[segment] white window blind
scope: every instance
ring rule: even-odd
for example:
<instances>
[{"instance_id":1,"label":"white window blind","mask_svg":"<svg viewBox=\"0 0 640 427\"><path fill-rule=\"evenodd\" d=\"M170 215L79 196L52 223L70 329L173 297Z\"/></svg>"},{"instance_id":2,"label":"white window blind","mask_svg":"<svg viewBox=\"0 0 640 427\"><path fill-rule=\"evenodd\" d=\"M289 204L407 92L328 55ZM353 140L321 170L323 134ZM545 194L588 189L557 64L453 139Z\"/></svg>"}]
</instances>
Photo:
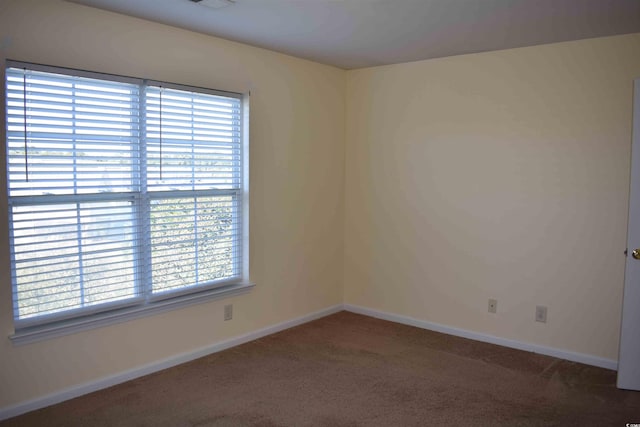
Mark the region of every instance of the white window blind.
<instances>
[{"instance_id":1,"label":"white window blind","mask_svg":"<svg viewBox=\"0 0 640 427\"><path fill-rule=\"evenodd\" d=\"M10 62L6 71L7 161L14 314L16 329L132 306L242 282L247 272L243 233L246 193L242 128L242 95L63 69Z\"/></svg>"}]
</instances>

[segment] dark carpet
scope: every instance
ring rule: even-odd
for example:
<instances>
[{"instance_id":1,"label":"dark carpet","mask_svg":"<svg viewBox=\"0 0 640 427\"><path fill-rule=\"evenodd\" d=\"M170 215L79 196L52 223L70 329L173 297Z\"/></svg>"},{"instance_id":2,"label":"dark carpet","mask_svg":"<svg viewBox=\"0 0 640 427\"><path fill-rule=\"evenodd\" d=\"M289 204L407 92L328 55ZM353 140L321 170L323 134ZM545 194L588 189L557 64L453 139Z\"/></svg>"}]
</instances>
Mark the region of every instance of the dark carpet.
<instances>
[{"instance_id":1,"label":"dark carpet","mask_svg":"<svg viewBox=\"0 0 640 427\"><path fill-rule=\"evenodd\" d=\"M640 392L618 390L615 386L616 375L613 371L433 332L346 312L337 314L166 370L2 422L1 426L350 426L623 426L627 423L640 423Z\"/></svg>"}]
</instances>

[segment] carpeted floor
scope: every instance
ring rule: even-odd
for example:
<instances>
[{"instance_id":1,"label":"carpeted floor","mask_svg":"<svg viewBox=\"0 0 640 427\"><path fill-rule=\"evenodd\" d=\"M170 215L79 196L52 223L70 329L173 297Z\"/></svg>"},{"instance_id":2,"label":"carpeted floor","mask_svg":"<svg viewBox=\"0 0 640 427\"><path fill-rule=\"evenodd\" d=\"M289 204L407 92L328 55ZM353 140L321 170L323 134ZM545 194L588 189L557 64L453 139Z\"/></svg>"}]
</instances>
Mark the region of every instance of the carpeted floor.
<instances>
[{"instance_id":1,"label":"carpeted floor","mask_svg":"<svg viewBox=\"0 0 640 427\"><path fill-rule=\"evenodd\" d=\"M640 392L622 391L615 388L616 372L437 333L345 312L328 317L163 371L3 422L1 426L328 426L623 426L627 423L640 423Z\"/></svg>"}]
</instances>

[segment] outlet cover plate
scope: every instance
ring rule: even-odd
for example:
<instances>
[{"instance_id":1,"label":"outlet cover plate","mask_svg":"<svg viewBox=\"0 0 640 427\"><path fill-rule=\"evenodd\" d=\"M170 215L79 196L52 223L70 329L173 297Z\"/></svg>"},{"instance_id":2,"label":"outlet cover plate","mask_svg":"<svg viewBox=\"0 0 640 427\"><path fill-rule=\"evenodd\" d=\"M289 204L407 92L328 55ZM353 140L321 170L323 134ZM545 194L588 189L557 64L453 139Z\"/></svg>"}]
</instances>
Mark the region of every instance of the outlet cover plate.
<instances>
[{"instance_id":1,"label":"outlet cover plate","mask_svg":"<svg viewBox=\"0 0 640 427\"><path fill-rule=\"evenodd\" d=\"M491 313L497 313L497 300L495 299L489 299L488 304L488 312Z\"/></svg>"},{"instance_id":2,"label":"outlet cover plate","mask_svg":"<svg viewBox=\"0 0 640 427\"><path fill-rule=\"evenodd\" d=\"M536 306L536 310L535 317L536 322L546 323L547 321L547 307L545 306Z\"/></svg>"}]
</instances>

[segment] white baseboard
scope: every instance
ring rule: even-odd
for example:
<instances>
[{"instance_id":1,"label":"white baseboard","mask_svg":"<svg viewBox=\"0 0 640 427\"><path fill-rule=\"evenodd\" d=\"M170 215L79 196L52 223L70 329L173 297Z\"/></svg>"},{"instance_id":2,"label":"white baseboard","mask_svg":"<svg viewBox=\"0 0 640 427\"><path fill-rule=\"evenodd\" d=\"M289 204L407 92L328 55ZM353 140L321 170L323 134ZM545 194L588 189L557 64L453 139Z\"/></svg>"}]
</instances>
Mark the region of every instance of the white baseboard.
<instances>
[{"instance_id":1,"label":"white baseboard","mask_svg":"<svg viewBox=\"0 0 640 427\"><path fill-rule=\"evenodd\" d=\"M355 305L345 304L344 310L381 319L447 334L517 349L541 354L603 368L617 370L618 364L616 360L608 359L580 353L518 341L507 339L457 328L447 326L440 324L377 310Z\"/></svg>"},{"instance_id":2,"label":"white baseboard","mask_svg":"<svg viewBox=\"0 0 640 427\"><path fill-rule=\"evenodd\" d=\"M233 338L215 343L211 345L155 362L113 375L58 391L51 394L0 409L0 421L55 404L128 381L149 374L181 364L236 346L303 324L338 312L343 310L343 305L339 304L310 314L267 327Z\"/></svg>"}]
</instances>

